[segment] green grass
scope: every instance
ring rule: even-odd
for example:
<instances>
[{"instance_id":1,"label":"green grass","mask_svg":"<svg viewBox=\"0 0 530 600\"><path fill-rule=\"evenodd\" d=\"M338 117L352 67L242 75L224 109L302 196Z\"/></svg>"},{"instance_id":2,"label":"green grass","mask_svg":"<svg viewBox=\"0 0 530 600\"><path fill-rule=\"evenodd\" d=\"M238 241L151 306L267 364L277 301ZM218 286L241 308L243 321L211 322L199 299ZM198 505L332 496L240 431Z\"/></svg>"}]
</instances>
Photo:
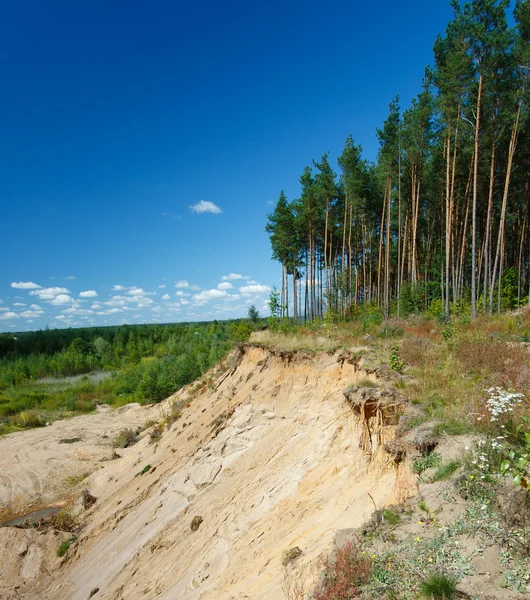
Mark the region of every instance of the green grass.
<instances>
[{"instance_id":1,"label":"green grass","mask_svg":"<svg viewBox=\"0 0 530 600\"><path fill-rule=\"evenodd\" d=\"M69 539L61 543L57 551L57 556L61 558L66 554L71 544L77 541L77 537L74 536Z\"/></svg>"},{"instance_id":2,"label":"green grass","mask_svg":"<svg viewBox=\"0 0 530 600\"><path fill-rule=\"evenodd\" d=\"M457 460L450 460L441 464L433 475L431 479L432 482L443 481L449 479L462 465L461 461Z\"/></svg>"},{"instance_id":3,"label":"green grass","mask_svg":"<svg viewBox=\"0 0 530 600\"><path fill-rule=\"evenodd\" d=\"M420 592L422 596L431 600L451 600L456 597L456 593L457 581L451 576L441 573L432 573L420 583Z\"/></svg>"}]
</instances>

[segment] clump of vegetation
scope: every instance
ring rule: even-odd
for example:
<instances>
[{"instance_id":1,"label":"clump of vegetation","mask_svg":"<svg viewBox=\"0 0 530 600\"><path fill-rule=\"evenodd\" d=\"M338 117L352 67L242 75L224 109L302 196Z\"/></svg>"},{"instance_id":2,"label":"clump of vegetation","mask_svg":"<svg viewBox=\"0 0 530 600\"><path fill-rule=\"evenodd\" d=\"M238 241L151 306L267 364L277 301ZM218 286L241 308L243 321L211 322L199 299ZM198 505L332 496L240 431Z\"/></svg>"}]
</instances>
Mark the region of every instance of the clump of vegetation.
<instances>
[{"instance_id":1,"label":"clump of vegetation","mask_svg":"<svg viewBox=\"0 0 530 600\"><path fill-rule=\"evenodd\" d=\"M43 415L39 411L33 410L24 410L12 417L11 416L10 423L13 425L25 429L31 428L42 427L46 425L46 421Z\"/></svg>"},{"instance_id":2,"label":"clump of vegetation","mask_svg":"<svg viewBox=\"0 0 530 600\"><path fill-rule=\"evenodd\" d=\"M73 437L71 438L66 438L60 439L58 443L63 444L71 444L76 443L83 440L79 437Z\"/></svg>"},{"instance_id":3,"label":"clump of vegetation","mask_svg":"<svg viewBox=\"0 0 530 600\"><path fill-rule=\"evenodd\" d=\"M58 513L53 516L53 524L55 528L61 531L74 532L77 528L78 525L76 517L70 509L64 508L59 511Z\"/></svg>"},{"instance_id":4,"label":"clump of vegetation","mask_svg":"<svg viewBox=\"0 0 530 600\"><path fill-rule=\"evenodd\" d=\"M441 464L433 475L431 479L432 482L443 481L449 479L462 465L461 461L455 459L447 461Z\"/></svg>"},{"instance_id":5,"label":"clump of vegetation","mask_svg":"<svg viewBox=\"0 0 530 600\"><path fill-rule=\"evenodd\" d=\"M150 443L154 443L160 440L162 437L164 427L163 423L160 423L153 427L149 435L150 437Z\"/></svg>"},{"instance_id":6,"label":"clump of vegetation","mask_svg":"<svg viewBox=\"0 0 530 600\"><path fill-rule=\"evenodd\" d=\"M144 474L145 474L151 470L152 466L149 464L148 464L140 471L139 475L142 476Z\"/></svg>"},{"instance_id":7,"label":"clump of vegetation","mask_svg":"<svg viewBox=\"0 0 530 600\"><path fill-rule=\"evenodd\" d=\"M200 516L196 516L192 519L190 527L192 532L194 532L198 530L204 519Z\"/></svg>"},{"instance_id":8,"label":"clump of vegetation","mask_svg":"<svg viewBox=\"0 0 530 600\"><path fill-rule=\"evenodd\" d=\"M59 547L57 551L57 556L61 558L66 554L71 545L77 541L77 537L73 536L67 540L62 542Z\"/></svg>"},{"instance_id":9,"label":"clump of vegetation","mask_svg":"<svg viewBox=\"0 0 530 600\"><path fill-rule=\"evenodd\" d=\"M361 544L357 542L348 542L336 551L335 556L324 561L322 575L313 596L315 600L331 600L353 598L359 594L361 586L369 581L371 569L371 562L362 550Z\"/></svg>"},{"instance_id":10,"label":"clump of vegetation","mask_svg":"<svg viewBox=\"0 0 530 600\"><path fill-rule=\"evenodd\" d=\"M393 371L400 372L402 371L404 364L402 359L400 355L400 348L398 344L391 346L391 352L389 361L390 367Z\"/></svg>"},{"instance_id":11,"label":"clump of vegetation","mask_svg":"<svg viewBox=\"0 0 530 600\"><path fill-rule=\"evenodd\" d=\"M420 458L416 458L413 462L413 471L418 474L421 475L422 472L430 468L433 468L439 465L441 458L440 454L434 451L426 454Z\"/></svg>"},{"instance_id":12,"label":"clump of vegetation","mask_svg":"<svg viewBox=\"0 0 530 600\"><path fill-rule=\"evenodd\" d=\"M113 447L118 448L127 448L137 443L138 439L138 436L131 428L127 428L120 431L114 439L113 442Z\"/></svg>"},{"instance_id":13,"label":"clump of vegetation","mask_svg":"<svg viewBox=\"0 0 530 600\"><path fill-rule=\"evenodd\" d=\"M420 583L420 591L423 597L432 600L452 600L456 595L457 582L454 577L443 573L432 573Z\"/></svg>"},{"instance_id":14,"label":"clump of vegetation","mask_svg":"<svg viewBox=\"0 0 530 600\"><path fill-rule=\"evenodd\" d=\"M302 550L297 546L294 547L284 552L282 558L282 566L286 566L295 560L302 554Z\"/></svg>"}]
</instances>

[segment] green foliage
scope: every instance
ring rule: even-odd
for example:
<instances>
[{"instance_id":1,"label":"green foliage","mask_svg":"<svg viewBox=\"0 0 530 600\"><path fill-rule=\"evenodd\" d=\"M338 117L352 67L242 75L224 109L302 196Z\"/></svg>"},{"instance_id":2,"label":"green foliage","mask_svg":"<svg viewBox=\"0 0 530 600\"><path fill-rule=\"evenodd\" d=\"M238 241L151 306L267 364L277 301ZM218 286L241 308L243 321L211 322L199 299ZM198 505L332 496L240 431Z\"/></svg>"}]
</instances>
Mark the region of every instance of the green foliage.
<instances>
[{"instance_id":1,"label":"green foliage","mask_svg":"<svg viewBox=\"0 0 530 600\"><path fill-rule=\"evenodd\" d=\"M67 540L62 542L59 547L57 551L57 556L61 558L65 555L69 548L71 544L77 541L77 537L73 536Z\"/></svg>"},{"instance_id":2,"label":"green foliage","mask_svg":"<svg viewBox=\"0 0 530 600\"><path fill-rule=\"evenodd\" d=\"M420 474L424 471L430 468L433 468L439 465L441 458L440 454L433 451L420 458L414 459L413 464L413 471L418 474Z\"/></svg>"},{"instance_id":3,"label":"green foliage","mask_svg":"<svg viewBox=\"0 0 530 600\"><path fill-rule=\"evenodd\" d=\"M457 582L452 576L442 573L432 573L423 580L420 585L420 591L423 597L433 600L451 600L456 597Z\"/></svg>"},{"instance_id":4,"label":"green foliage","mask_svg":"<svg viewBox=\"0 0 530 600\"><path fill-rule=\"evenodd\" d=\"M139 475L142 476L144 474L145 474L151 470L152 466L149 464L148 464L140 471Z\"/></svg>"},{"instance_id":5,"label":"green foliage","mask_svg":"<svg viewBox=\"0 0 530 600\"><path fill-rule=\"evenodd\" d=\"M430 481L434 482L446 480L450 478L462 465L461 461L457 460L450 460L441 464L433 475Z\"/></svg>"},{"instance_id":6,"label":"green foliage","mask_svg":"<svg viewBox=\"0 0 530 600\"><path fill-rule=\"evenodd\" d=\"M259 312L253 303L249 308L248 311L248 315L247 315L250 321L255 325L260 318L260 316Z\"/></svg>"},{"instance_id":7,"label":"green foliage","mask_svg":"<svg viewBox=\"0 0 530 600\"><path fill-rule=\"evenodd\" d=\"M400 349L398 344L391 346L391 352L389 361L390 367L393 371L400 372L403 368L404 364L402 359L400 355Z\"/></svg>"},{"instance_id":8,"label":"green foliage","mask_svg":"<svg viewBox=\"0 0 530 600\"><path fill-rule=\"evenodd\" d=\"M100 403L120 405L133 401L144 403L158 402L199 377L214 365L236 344L246 341L253 329L247 319L223 322L165 325L128 326L69 330L53 330L23 333L16 337L17 355L8 349L9 336L0 336L0 357L4 348L3 356L0 360L0 433L44 425L48 421L64 416L92 411ZM102 369L103 372L80 378L82 374ZM73 376L78 378L67 380L66 376ZM114 374L108 378L108 371Z\"/></svg>"}]
</instances>

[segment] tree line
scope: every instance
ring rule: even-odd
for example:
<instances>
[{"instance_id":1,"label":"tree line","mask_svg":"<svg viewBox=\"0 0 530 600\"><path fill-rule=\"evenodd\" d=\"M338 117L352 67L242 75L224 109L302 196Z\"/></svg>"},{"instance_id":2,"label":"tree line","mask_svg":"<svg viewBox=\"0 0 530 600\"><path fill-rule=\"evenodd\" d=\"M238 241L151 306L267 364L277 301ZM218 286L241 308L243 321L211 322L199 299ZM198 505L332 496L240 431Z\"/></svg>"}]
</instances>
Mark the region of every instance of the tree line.
<instances>
[{"instance_id":1,"label":"tree line","mask_svg":"<svg viewBox=\"0 0 530 600\"><path fill-rule=\"evenodd\" d=\"M377 132L379 150L376 162L367 161L350 134L338 159L338 175L330 163L328 152L304 168L300 180L300 196L290 202L282 191L267 224L274 258L281 263L280 316L313 319L324 315L346 318L369 306L378 308L385 317L434 308L445 317L465 305L475 317L478 310L491 313L530 302L530 142L529 95L530 61L530 1L516 1L513 28L508 25L509 0L473 0L462 5L455 0L451 2L454 13L444 35L434 40L434 64L426 69L421 91L404 112L397 97L390 103L388 116Z\"/></svg>"}]
</instances>

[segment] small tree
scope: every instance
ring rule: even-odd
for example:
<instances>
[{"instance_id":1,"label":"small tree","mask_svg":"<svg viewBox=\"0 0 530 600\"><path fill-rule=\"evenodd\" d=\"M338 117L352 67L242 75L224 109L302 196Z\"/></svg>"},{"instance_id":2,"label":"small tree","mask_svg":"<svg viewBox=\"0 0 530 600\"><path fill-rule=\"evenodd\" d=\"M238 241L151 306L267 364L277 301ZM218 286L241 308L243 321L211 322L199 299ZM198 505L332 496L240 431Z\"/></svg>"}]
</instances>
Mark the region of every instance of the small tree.
<instances>
[{"instance_id":1,"label":"small tree","mask_svg":"<svg viewBox=\"0 0 530 600\"><path fill-rule=\"evenodd\" d=\"M251 305L249 308L248 313L248 317L250 321L254 324L260 319L260 315L258 310L256 309L255 305Z\"/></svg>"}]
</instances>

